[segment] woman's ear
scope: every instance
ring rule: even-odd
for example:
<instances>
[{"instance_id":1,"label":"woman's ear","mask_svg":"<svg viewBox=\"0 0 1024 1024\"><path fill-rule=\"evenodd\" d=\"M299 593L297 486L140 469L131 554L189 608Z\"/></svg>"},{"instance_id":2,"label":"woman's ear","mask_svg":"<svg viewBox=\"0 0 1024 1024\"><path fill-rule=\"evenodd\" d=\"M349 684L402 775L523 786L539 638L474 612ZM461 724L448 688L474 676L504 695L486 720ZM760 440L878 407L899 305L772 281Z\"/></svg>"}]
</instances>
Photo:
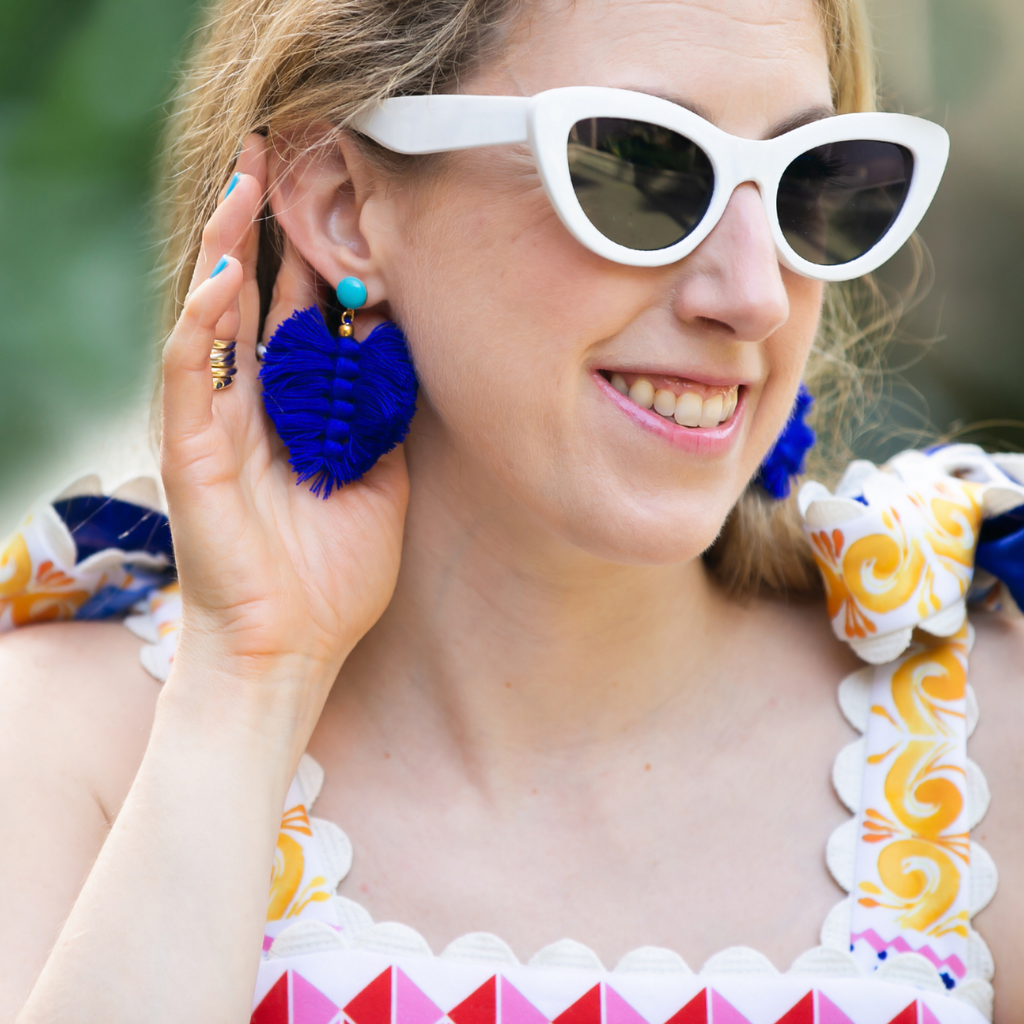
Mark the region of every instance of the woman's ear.
<instances>
[{"instance_id":1,"label":"woman's ear","mask_svg":"<svg viewBox=\"0 0 1024 1024\"><path fill-rule=\"evenodd\" d=\"M333 287L346 276L355 276L362 280L367 288L367 307L373 307L386 299L384 280L380 270L378 248L366 230L368 220L371 231L378 218L365 216L367 203L378 194L380 184L360 147L350 136L343 136L340 142L318 144L305 132L300 146L286 139L268 154L269 197L271 208L286 237L286 246Z\"/></svg>"}]
</instances>

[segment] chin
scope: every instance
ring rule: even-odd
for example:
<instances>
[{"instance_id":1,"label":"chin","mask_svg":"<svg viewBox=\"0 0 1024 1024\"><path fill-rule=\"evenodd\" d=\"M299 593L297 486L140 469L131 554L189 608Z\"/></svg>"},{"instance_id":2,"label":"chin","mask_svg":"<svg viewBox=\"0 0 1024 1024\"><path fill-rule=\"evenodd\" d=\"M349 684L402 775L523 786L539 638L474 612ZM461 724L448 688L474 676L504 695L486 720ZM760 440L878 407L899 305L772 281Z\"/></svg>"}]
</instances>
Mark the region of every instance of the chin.
<instances>
[{"instance_id":1,"label":"chin","mask_svg":"<svg viewBox=\"0 0 1024 1024\"><path fill-rule=\"evenodd\" d=\"M734 503L722 500L721 494L713 494L702 500L692 493L681 495L663 495L645 500L632 495L622 495L619 501L605 500L573 505L573 514L561 523L556 531L575 546L593 557L616 564L655 566L679 565L696 559L715 542Z\"/></svg>"}]
</instances>

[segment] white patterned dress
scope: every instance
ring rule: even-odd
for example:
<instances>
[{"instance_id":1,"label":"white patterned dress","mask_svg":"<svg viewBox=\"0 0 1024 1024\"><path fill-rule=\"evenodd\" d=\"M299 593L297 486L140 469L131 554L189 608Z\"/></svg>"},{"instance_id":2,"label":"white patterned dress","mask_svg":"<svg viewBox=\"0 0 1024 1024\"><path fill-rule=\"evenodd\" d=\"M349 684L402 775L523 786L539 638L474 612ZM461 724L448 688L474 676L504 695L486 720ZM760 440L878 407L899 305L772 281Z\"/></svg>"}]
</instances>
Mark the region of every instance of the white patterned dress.
<instances>
[{"instance_id":1,"label":"white patterned dress","mask_svg":"<svg viewBox=\"0 0 1024 1024\"><path fill-rule=\"evenodd\" d=\"M1016 610L1013 581L1024 577L1024 456L992 456L963 445L903 454L882 468L854 462L834 494L819 484L805 483L798 500L825 584L828 613L836 634L868 664L839 684L839 709L862 736L837 754L833 775L835 791L852 816L829 839L825 859L844 896L826 918L818 944L781 973L764 955L745 947L723 950L694 971L673 950L637 948L609 970L588 947L569 938L542 949L524 965L496 935L465 934L437 954L415 930L399 923L376 923L362 906L335 893L352 864L352 847L341 828L312 814L324 775L317 763L305 755L288 792L272 871L264 945L252 1013L253 1024L982 1024L992 1018L992 957L970 920L995 894L997 875L992 859L969 835L986 812L989 796L984 777L965 749L980 712L967 676L973 634L966 608ZM118 615L143 640L142 663L159 680L168 677L182 614L165 517L138 502L138 484L104 497L95 478L85 479L52 501L38 503L0 549L0 630L33 622Z\"/></svg>"}]
</instances>

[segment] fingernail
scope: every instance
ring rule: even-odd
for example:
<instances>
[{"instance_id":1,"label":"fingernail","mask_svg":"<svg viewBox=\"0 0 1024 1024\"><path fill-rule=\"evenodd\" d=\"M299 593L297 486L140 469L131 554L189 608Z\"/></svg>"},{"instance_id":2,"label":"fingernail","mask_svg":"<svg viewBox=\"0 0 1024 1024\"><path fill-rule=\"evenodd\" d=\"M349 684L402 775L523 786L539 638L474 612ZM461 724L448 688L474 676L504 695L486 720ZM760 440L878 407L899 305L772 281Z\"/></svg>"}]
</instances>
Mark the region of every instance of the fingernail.
<instances>
[{"instance_id":1,"label":"fingernail","mask_svg":"<svg viewBox=\"0 0 1024 1024\"><path fill-rule=\"evenodd\" d=\"M230 195L237 185L241 176L237 171L231 178L225 194L225 199Z\"/></svg>"},{"instance_id":2,"label":"fingernail","mask_svg":"<svg viewBox=\"0 0 1024 1024\"><path fill-rule=\"evenodd\" d=\"M217 263L210 275L211 278L215 277L225 269L228 264L228 260L227 256L222 256Z\"/></svg>"}]
</instances>

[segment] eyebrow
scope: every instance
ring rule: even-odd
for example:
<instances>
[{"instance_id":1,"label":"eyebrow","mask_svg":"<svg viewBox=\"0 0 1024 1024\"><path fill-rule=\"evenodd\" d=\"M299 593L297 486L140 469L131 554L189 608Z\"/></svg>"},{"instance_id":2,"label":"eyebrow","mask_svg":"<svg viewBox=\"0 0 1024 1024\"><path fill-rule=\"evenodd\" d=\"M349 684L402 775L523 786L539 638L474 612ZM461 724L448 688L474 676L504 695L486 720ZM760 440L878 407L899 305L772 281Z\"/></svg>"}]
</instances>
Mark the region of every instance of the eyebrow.
<instances>
[{"instance_id":1,"label":"eyebrow","mask_svg":"<svg viewBox=\"0 0 1024 1024\"><path fill-rule=\"evenodd\" d=\"M773 139L808 124L835 116L835 109L831 106L817 105L775 123L765 138Z\"/></svg>"},{"instance_id":2,"label":"eyebrow","mask_svg":"<svg viewBox=\"0 0 1024 1024\"><path fill-rule=\"evenodd\" d=\"M766 139L773 139L805 125L816 121L835 116L835 109L831 106L818 104L796 113L774 123L764 137ZM710 123L715 123L706 108L697 103L672 95L648 89L633 87L631 91L644 93L667 101L688 110Z\"/></svg>"}]
</instances>

